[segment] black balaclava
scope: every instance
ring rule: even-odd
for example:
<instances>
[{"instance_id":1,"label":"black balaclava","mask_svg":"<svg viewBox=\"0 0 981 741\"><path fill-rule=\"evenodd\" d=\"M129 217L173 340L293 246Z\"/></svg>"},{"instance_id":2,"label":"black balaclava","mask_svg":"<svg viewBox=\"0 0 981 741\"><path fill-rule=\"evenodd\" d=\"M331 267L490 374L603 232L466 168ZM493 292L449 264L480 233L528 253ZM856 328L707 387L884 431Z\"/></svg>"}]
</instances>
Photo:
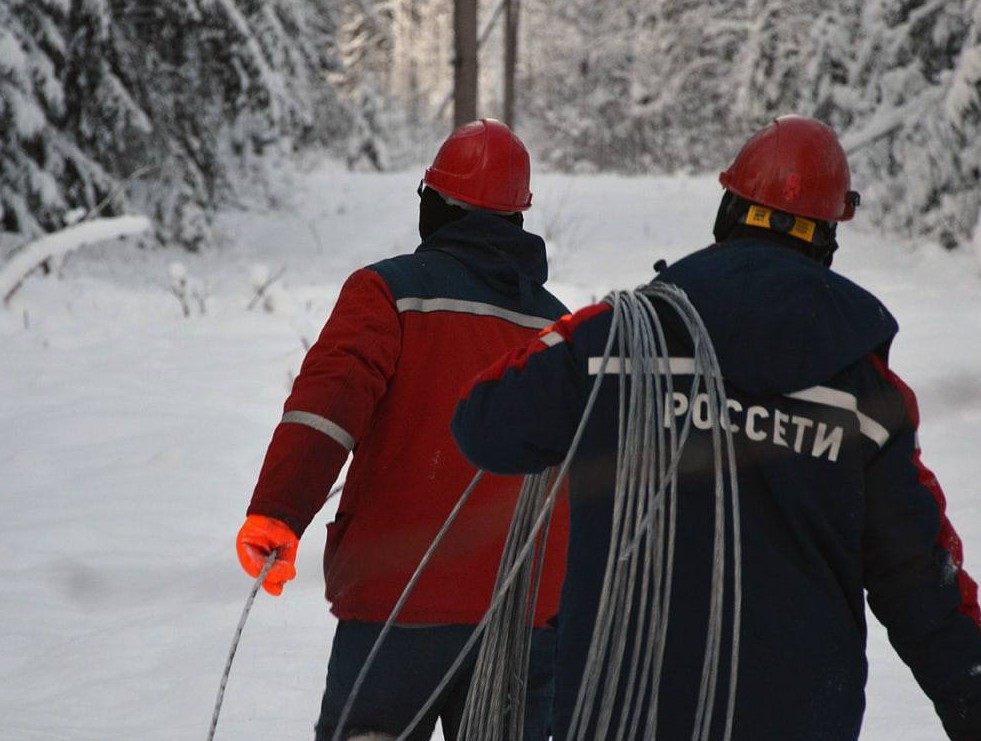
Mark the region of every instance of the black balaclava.
<instances>
[{"instance_id":1,"label":"black balaclava","mask_svg":"<svg viewBox=\"0 0 981 741\"><path fill-rule=\"evenodd\" d=\"M466 209L447 203L438 192L428 187L420 189L419 230L420 237L424 241L439 229L448 224L461 219L470 212ZM519 227L523 227L523 216L521 212L516 212L512 214L499 214L500 217Z\"/></svg>"},{"instance_id":2,"label":"black balaclava","mask_svg":"<svg viewBox=\"0 0 981 741\"><path fill-rule=\"evenodd\" d=\"M794 216L773 208L772 227L767 229L745 224L745 220L750 208L753 204L727 190L723 196L718 210L713 232L716 241L721 243L744 237L760 236L797 251L828 267L832 265L833 255L839 246L836 240L836 223L812 219L816 226L813 239L809 242L791 235L788 230L794 225Z\"/></svg>"}]
</instances>

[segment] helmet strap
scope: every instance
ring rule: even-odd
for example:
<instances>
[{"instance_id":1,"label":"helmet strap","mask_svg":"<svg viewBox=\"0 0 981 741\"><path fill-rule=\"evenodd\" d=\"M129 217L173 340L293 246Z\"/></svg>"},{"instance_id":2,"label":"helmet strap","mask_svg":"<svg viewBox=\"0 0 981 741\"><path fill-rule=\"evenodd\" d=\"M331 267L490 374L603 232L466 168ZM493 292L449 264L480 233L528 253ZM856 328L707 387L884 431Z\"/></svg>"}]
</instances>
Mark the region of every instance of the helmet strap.
<instances>
[{"instance_id":1,"label":"helmet strap","mask_svg":"<svg viewBox=\"0 0 981 741\"><path fill-rule=\"evenodd\" d=\"M793 215L773 209L755 204L750 204L740 223L776 231L788 234L809 244L813 244L817 235L818 225L816 221Z\"/></svg>"},{"instance_id":2,"label":"helmet strap","mask_svg":"<svg viewBox=\"0 0 981 741\"><path fill-rule=\"evenodd\" d=\"M735 195L730 191L726 191L719 208L714 229L714 237L720 242L731 240L746 228L764 230L790 238L787 242L789 246L827 266L831 265L833 253L837 250L836 223L805 218L748 201Z\"/></svg>"}]
</instances>

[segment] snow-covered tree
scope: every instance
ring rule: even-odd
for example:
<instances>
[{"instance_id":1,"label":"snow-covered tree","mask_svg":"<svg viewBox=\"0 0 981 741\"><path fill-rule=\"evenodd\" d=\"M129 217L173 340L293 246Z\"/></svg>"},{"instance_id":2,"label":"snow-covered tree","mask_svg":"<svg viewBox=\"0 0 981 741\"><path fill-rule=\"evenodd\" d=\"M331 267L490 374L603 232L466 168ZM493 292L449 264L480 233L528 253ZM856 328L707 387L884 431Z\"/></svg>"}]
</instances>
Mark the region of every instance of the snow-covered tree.
<instances>
[{"instance_id":1,"label":"snow-covered tree","mask_svg":"<svg viewBox=\"0 0 981 741\"><path fill-rule=\"evenodd\" d=\"M846 129L853 119L852 111L859 115L866 110L867 103L862 98L862 90L850 87L850 80L856 76L856 50L861 44L864 34L860 21L862 0L840 0L820 10L809 25L803 47L805 54L800 71L799 99L797 103L797 111L819 118L840 131Z\"/></svg>"},{"instance_id":2,"label":"snow-covered tree","mask_svg":"<svg viewBox=\"0 0 981 741\"><path fill-rule=\"evenodd\" d=\"M341 29L338 35L341 64L340 69L331 79L352 111L353 129L346 155L348 166L361 169L378 170L418 163L418 159L428 156L433 144L446 133L440 114L440 102L449 102L448 94L452 88L452 59L453 49L451 0L348 0L343 4Z\"/></svg>"},{"instance_id":3,"label":"snow-covered tree","mask_svg":"<svg viewBox=\"0 0 981 741\"><path fill-rule=\"evenodd\" d=\"M233 197L240 183L262 182L264 163L304 146L342 143L353 126L350 104L341 100L328 76L340 66L337 48L339 0L175 0L163 4L139 0L0 0L0 123L4 144L0 159L0 202L5 230L32 232L59 227L62 213L79 207L110 212L122 210L127 202L155 217L160 238L196 248L206 239L209 216L217 205Z\"/></svg>"},{"instance_id":4,"label":"snow-covered tree","mask_svg":"<svg viewBox=\"0 0 981 741\"><path fill-rule=\"evenodd\" d=\"M981 181L981 5L977 0L915 0L899 3L877 0L864 5L861 21L866 40L856 56L848 88L857 92L841 99L842 118L851 119L844 142L862 185L865 206L872 219L886 227L912 234L928 234L950 248L969 240L978 222Z\"/></svg>"},{"instance_id":5,"label":"snow-covered tree","mask_svg":"<svg viewBox=\"0 0 981 741\"><path fill-rule=\"evenodd\" d=\"M67 213L116 214L133 207L154 217L161 240L197 247L207 241L210 216L220 204L241 198L243 186L267 181L268 164L306 146L335 146L353 168L383 169L427 157L448 130L453 57L452 0L0 0L0 222L4 230L31 233L63 227ZM593 0L523 0L518 71L517 129L533 148L537 162L568 169L638 172L715 169L725 164L748 134L774 116L794 112L817 116L842 132L864 198L863 218L912 234L927 234L950 246L968 240L978 224L981 199L981 0L671 0L598 3ZM480 115L501 115L501 24L482 45ZM493 27L502 0L480 1L481 32Z\"/></svg>"},{"instance_id":6,"label":"snow-covered tree","mask_svg":"<svg viewBox=\"0 0 981 741\"><path fill-rule=\"evenodd\" d=\"M792 112L813 115L832 124L844 137L864 199L863 217L888 228L931 236L950 246L969 240L979 221L981 154L981 65L979 0L715 0L709 3L624 1L613 6L576 0L541 0L528 9L525 36L533 41L522 64L522 110L537 132L536 143L545 159L560 167L644 171L689 168L704 172L723 165L748 134L774 116Z\"/></svg>"},{"instance_id":7,"label":"snow-covered tree","mask_svg":"<svg viewBox=\"0 0 981 741\"><path fill-rule=\"evenodd\" d=\"M131 112L124 97L108 111L109 120L99 127L103 133L115 122L127 126L129 148L117 145L101 155L102 159L116 157L121 176L149 167L149 181L133 190L139 202L156 216L163 239L198 247L207 237L208 213L235 193L236 183L262 181L261 166L268 154L281 155L312 141L323 143L347 130L346 112L325 77L336 65L332 44L336 29L332 4L231 0L184 0L163 4L149 4L141 0L117 0L111 23L112 50L101 58L118 59L126 77L121 85L137 108ZM103 66L92 75L112 91L114 70ZM82 42L74 47L83 60L89 59ZM111 94L98 96L102 107ZM244 167L250 177L238 177Z\"/></svg>"},{"instance_id":8,"label":"snow-covered tree","mask_svg":"<svg viewBox=\"0 0 981 741\"><path fill-rule=\"evenodd\" d=\"M806 51L800 43L808 25L801 21L816 3L767 0L716 0L710 4L668 0L657 3L629 0L612 6L594 3L543 0L530 22L527 35L535 40L525 82L526 103L546 125L546 140L562 148L549 157L559 165L587 161L596 166L638 171L684 167L715 167L726 155L728 141L737 141L796 94L796 72Z\"/></svg>"},{"instance_id":9,"label":"snow-covered tree","mask_svg":"<svg viewBox=\"0 0 981 741\"><path fill-rule=\"evenodd\" d=\"M528 50L519 61L518 76L519 121L534 132L542 156L554 165L564 168L597 169L613 168L642 169L650 163L636 160L652 150L644 140L644 130L636 131L636 118L631 115L632 99L643 98L643 93L633 85L637 65L645 60L633 48L640 33L650 33L647 20L657 12L638 10L643 3L632 0L606 5L580 0L543 0L538 3L525 5L527 12L522 28L522 49Z\"/></svg>"},{"instance_id":10,"label":"snow-covered tree","mask_svg":"<svg viewBox=\"0 0 981 741\"><path fill-rule=\"evenodd\" d=\"M0 221L4 230L32 236L64 226L66 213L74 207L92 207L110 192L115 182L98 161L85 152L63 128L67 110L63 76L68 43L65 34L69 9L69 0L0 0Z\"/></svg>"}]
</instances>

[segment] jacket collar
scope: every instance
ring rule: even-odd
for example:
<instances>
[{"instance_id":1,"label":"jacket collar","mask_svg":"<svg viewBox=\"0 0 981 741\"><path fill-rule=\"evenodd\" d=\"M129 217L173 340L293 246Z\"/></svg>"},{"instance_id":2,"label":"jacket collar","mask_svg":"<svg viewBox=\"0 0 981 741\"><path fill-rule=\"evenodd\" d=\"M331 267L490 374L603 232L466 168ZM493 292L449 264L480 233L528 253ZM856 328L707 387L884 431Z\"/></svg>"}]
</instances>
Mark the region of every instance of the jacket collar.
<instances>
[{"instance_id":1,"label":"jacket collar","mask_svg":"<svg viewBox=\"0 0 981 741\"><path fill-rule=\"evenodd\" d=\"M450 255L468 267L494 288L510 295L530 295L532 289L542 286L549 275L544 241L541 237L528 232L500 217L485 212L473 211L463 218L441 227L417 248L416 253L436 251Z\"/></svg>"}]
</instances>

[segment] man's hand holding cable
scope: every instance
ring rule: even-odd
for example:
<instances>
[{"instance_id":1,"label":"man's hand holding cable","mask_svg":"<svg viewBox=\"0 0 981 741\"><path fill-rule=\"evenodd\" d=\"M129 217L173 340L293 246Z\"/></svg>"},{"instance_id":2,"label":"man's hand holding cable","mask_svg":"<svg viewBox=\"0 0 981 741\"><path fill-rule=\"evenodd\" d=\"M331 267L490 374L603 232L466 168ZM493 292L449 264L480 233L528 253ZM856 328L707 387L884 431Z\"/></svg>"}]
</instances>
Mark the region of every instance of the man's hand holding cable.
<instances>
[{"instance_id":1,"label":"man's hand holding cable","mask_svg":"<svg viewBox=\"0 0 981 741\"><path fill-rule=\"evenodd\" d=\"M239 560L244 570L254 578L258 577L271 553L276 552L276 560L263 581L262 587L270 594L276 596L281 594L285 583L295 577L296 573L294 564L299 540L295 533L284 523L274 518L254 514L247 517L237 536L236 547Z\"/></svg>"}]
</instances>

